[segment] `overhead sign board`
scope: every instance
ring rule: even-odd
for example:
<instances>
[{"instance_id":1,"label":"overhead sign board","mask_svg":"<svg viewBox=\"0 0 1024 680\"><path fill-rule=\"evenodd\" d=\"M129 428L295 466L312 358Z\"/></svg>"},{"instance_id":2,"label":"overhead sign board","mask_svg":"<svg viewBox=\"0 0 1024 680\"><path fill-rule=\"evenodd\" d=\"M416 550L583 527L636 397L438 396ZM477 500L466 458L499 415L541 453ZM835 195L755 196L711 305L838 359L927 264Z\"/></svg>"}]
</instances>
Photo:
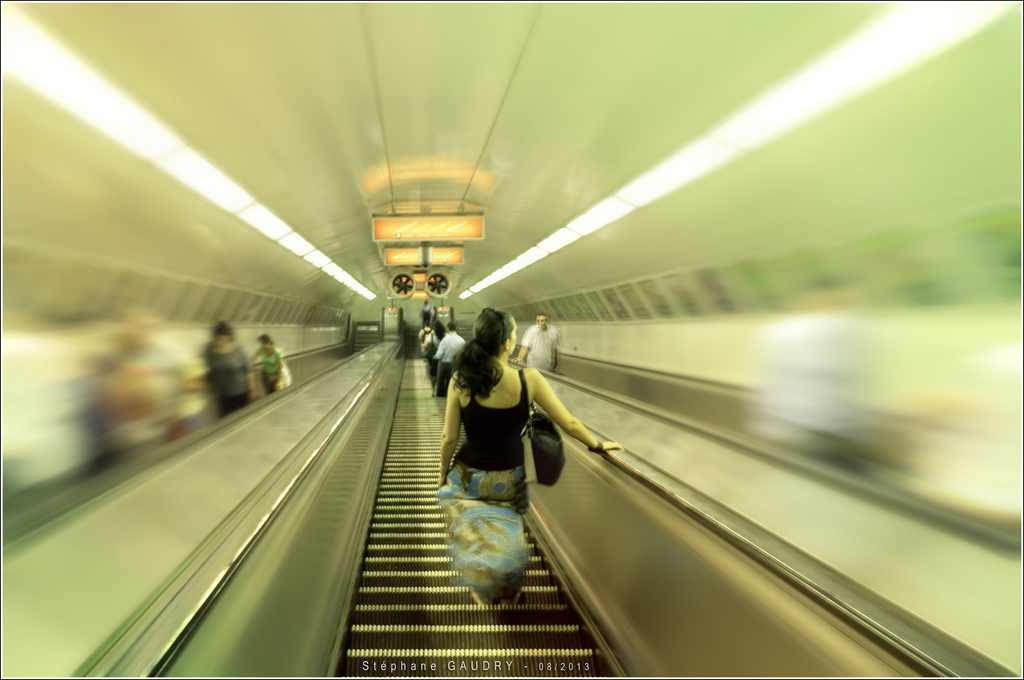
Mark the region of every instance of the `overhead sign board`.
<instances>
[{"instance_id":1,"label":"overhead sign board","mask_svg":"<svg viewBox=\"0 0 1024 680\"><path fill-rule=\"evenodd\" d=\"M385 252L386 265L421 265L419 248L405 248L397 249L387 248ZM431 264L463 264L463 248L432 248Z\"/></svg>"},{"instance_id":2,"label":"overhead sign board","mask_svg":"<svg viewBox=\"0 0 1024 680\"><path fill-rule=\"evenodd\" d=\"M428 299L428 295L426 291L421 290L413 291L412 299Z\"/></svg>"},{"instance_id":3,"label":"overhead sign board","mask_svg":"<svg viewBox=\"0 0 1024 680\"><path fill-rule=\"evenodd\" d=\"M432 216L428 217L418 216L416 217L389 217L373 218L373 236L375 241L456 241L482 239L484 223L483 216L460 216L444 217Z\"/></svg>"}]
</instances>

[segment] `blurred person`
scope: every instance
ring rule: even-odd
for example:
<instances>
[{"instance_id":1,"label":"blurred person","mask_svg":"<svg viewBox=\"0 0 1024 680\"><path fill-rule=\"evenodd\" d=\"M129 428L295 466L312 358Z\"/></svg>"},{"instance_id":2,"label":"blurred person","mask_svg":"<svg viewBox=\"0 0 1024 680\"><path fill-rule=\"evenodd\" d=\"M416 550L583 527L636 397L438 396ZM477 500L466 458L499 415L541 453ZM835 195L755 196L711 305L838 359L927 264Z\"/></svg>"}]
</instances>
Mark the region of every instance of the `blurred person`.
<instances>
[{"instance_id":1,"label":"blurred person","mask_svg":"<svg viewBox=\"0 0 1024 680\"><path fill-rule=\"evenodd\" d=\"M430 377L430 387L431 393L437 387L437 353L447 333L443 324L435 320L430 336L432 338L433 354L426 360L429 365Z\"/></svg>"},{"instance_id":2,"label":"blurred person","mask_svg":"<svg viewBox=\"0 0 1024 680\"><path fill-rule=\"evenodd\" d=\"M180 414L185 364L184 354L179 347L157 335L160 320L154 315L139 310L125 315L115 336L113 352L100 358L96 364L96 383L93 395L94 421L99 439L98 462L102 464L149 450L171 439Z\"/></svg>"},{"instance_id":3,"label":"blurred person","mask_svg":"<svg viewBox=\"0 0 1024 680\"><path fill-rule=\"evenodd\" d=\"M427 360L434 355L438 343L431 327L425 326L420 332L420 338L421 358Z\"/></svg>"},{"instance_id":4,"label":"blurred person","mask_svg":"<svg viewBox=\"0 0 1024 680\"><path fill-rule=\"evenodd\" d=\"M276 348L269 335L263 333L258 339L260 346L250 359L250 363L254 363L259 359L262 363L261 375L265 394L269 395L284 387L284 373L286 365L283 349Z\"/></svg>"},{"instance_id":5,"label":"blurred person","mask_svg":"<svg viewBox=\"0 0 1024 680\"><path fill-rule=\"evenodd\" d=\"M506 312L486 307L476 321L474 335L455 358L453 375L448 388L444 428L440 444L440 475L437 496L449 526L449 552L460 578L470 586L473 600L482 606L498 601L515 605L520 599L523 575L529 561L522 516L528 506L521 436L529 416L531 401L535 400L562 429L596 453L623 448L615 442L597 440L560 402L543 376L534 368L515 370L508 366L509 356L517 344L515 319ZM464 423L467 439L456 455L455 449Z\"/></svg>"},{"instance_id":6,"label":"blurred person","mask_svg":"<svg viewBox=\"0 0 1024 680\"><path fill-rule=\"evenodd\" d=\"M241 348L236 342L230 325L225 320L217 323L213 330L213 339L204 350L204 356L208 369L208 382L218 399L219 417L224 417L243 408L258 396L255 379L250 363Z\"/></svg>"},{"instance_id":7,"label":"blurred person","mask_svg":"<svg viewBox=\"0 0 1024 680\"><path fill-rule=\"evenodd\" d=\"M182 377L182 392L179 419L172 431L172 439L176 439L201 429L205 424L205 414L207 402L205 397L206 379L208 368L201 357L187 357L185 361Z\"/></svg>"},{"instance_id":8,"label":"blurred person","mask_svg":"<svg viewBox=\"0 0 1024 680\"><path fill-rule=\"evenodd\" d=\"M425 351L428 363L428 373L431 384L432 393L436 386L438 366L437 352L446 334L446 330L443 324L439 321L435 321L432 327L428 345Z\"/></svg>"},{"instance_id":9,"label":"blurred person","mask_svg":"<svg viewBox=\"0 0 1024 680\"><path fill-rule=\"evenodd\" d=\"M763 329L758 337L761 362L760 382L753 404L751 428L755 433L789 449L849 469L862 470L869 447L871 422L861 402L867 370L866 336L861 324L850 312L850 291L833 277L819 277L812 282L811 289L800 298L801 313L774 323Z\"/></svg>"},{"instance_id":10,"label":"blurred person","mask_svg":"<svg viewBox=\"0 0 1024 680\"><path fill-rule=\"evenodd\" d=\"M465 340L455 332L456 328L455 322L449 322L445 336L439 344L436 354L438 364L437 379L435 387L435 396L446 397L447 393L448 383L451 377L451 368L455 355L465 346Z\"/></svg>"},{"instance_id":11,"label":"blurred person","mask_svg":"<svg viewBox=\"0 0 1024 680\"><path fill-rule=\"evenodd\" d=\"M6 496L43 482L80 473L95 455L91 445L90 431L83 416L88 408L83 371L71 345L36 332L11 331L10 314L5 309L4 318L5 326L2 345L2 428L3 492Z\"/></svg>"},{"instance_id":12,"label":"blurred person","mask_svg":"<svg viewBox=\"0 0 1024 680\"><path fill-rule=\"evenodd\" d=\"M436 317L436 309L430 304L429 300L425 300L423 308L421 308L420 313L423 327L428 328L432 328Z\"/></svg>"},{"instance_id":13,"label":"blurred person","mask_svg":"<svg viewBox=\"0 0 1024 680\"><path fill-rule=\"evenodd\" d=\"M536 316L536 323L528 329L523 339L519 354L514 361L518 363L523 363L525 359L528 366L546 370L556 371L558 366L559 352L561 344L560 333L557 328L549 324L547 314L541 313Z\"/></svg>"}]
</instances>

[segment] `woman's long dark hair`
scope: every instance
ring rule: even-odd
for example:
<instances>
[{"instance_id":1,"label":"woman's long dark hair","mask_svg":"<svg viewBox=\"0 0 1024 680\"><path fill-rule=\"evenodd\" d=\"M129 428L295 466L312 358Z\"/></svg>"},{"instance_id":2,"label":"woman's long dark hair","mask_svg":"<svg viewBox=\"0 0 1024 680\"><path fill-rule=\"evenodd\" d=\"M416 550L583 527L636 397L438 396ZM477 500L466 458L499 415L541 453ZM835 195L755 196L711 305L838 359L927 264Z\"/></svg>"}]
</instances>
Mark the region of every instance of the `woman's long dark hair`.
<instances>
[{"instance_id":1,"label":"woman's long dark hair","mask_svg":"<svg viewBox=\"0 0 1024 680\"><path fill-rule=\"evenodd\" d=\"M511 337L513 330L513 320L507 312L486 307L477 319L474 328L474 335L456 356L453 364L454 382L458 388L480 398L487 398L500 379L503 371L492 359L500 353L503 342Z\"/></svg>"},{"instance_id":2,"label":"woman's long dark hair","mask_svg":"<svg viewBox=\"0 0 1024 680\"><path fill-rule=\"evenodd\" d=\"M436 321L434 327L434 332L439 342L446 334L445 325L440 321Z\"/></svg>"}]
</instances>

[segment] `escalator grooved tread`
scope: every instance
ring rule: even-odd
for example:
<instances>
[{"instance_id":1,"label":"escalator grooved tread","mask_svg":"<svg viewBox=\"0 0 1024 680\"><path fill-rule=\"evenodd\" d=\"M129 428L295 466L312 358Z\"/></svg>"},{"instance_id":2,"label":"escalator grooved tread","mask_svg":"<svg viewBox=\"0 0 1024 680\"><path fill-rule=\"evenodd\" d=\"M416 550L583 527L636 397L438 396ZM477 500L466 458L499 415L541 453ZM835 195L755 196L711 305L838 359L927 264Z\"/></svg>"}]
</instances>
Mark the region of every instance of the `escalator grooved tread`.
<instances>
[{"instance_id":1,"label":"escalator grooved tread","mask_svg":"<svg viewBox=\"0 0 1024 680\"><path fill-rule=\"evenodd\" d=\"M338 671L340 675L429 677L490 675L513 676L596 676L599 668L595 644L527 532L531 561L524 579L523 597L518 605L475 605L467 587L457 585L448 549L444 518L435 501L438 444L442 433L444 400L432 398L422 362L409 360L406 365L373 512L360 580L356 591L345 650Z\"/></svg>"}]
</instances>

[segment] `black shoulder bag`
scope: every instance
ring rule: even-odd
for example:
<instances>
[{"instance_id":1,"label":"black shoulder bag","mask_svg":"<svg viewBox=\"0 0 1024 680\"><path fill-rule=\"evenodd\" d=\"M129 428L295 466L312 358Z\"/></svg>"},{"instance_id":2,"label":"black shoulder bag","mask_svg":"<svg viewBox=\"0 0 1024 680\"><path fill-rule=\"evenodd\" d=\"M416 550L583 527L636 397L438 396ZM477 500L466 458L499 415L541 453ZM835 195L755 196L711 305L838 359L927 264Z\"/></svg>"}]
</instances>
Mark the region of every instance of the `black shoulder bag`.
<instances>
[{"instance_id":1,"label":"black shoulder bag","mask_svg":"<svg viewBox=\"0 0 1024 680\"><path fill-rule=\"evenodd\" d=\"M526 470L526 482L531 483L535 482L545 485L555 485L564 466L565 460L561 435L552 421L546 414L535 409L532 404L528 407L529 415L523 433L522 440L524 448L524 466ZM522 368L519 372L524 395L528 395L525 377Z\"/></svg>"}]
</instances>

